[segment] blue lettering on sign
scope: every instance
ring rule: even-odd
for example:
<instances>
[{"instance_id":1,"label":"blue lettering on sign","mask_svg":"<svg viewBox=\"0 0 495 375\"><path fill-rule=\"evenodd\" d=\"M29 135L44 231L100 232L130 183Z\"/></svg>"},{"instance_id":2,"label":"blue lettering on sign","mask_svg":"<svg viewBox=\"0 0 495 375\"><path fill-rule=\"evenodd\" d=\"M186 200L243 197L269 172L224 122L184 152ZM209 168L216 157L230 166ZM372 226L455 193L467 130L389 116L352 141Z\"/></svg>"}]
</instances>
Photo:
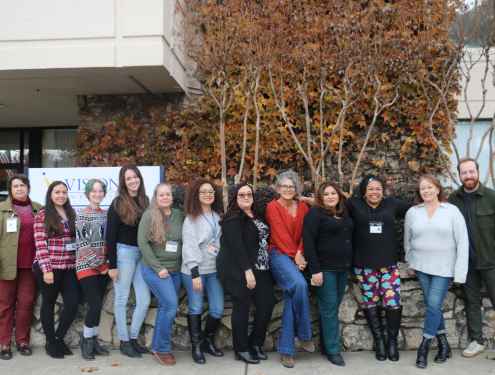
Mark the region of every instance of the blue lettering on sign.
<instances>
[{"instance_id":1,"label":"blue lettering on sign","mask_svg":"<svg viewBox=\"0 0 495 375\"><path fill-rule=\"evenodd\" d=\"M108 183L106 179L101 178L100 180L104 182L107 188L108 188Z\"/></svg>"},{"instance_id":2,"label":"blue lettering on sign","mask_svg":"<svg viewBox=\"0 0 495 375\"><path fill-rule=\"evenodd\" d=\"M114 184L116 189L118 189L118 185L116 182L111 179L110 178L110 183L109 190L113 189L112 188L111 186L112 182Z\"/></svg>"},{"instance_id":3,"label":"blue lettering on sign","mask_svg":"<svg viewBox=\"0 0 495 375\"><path fill-rule=\"evenodd\" d=\"M69 191L72 190L74 183L75 179L72 179L72 186L69 182L67 178L66 181L65 179L67 185L69 189Z\"/></svg>"}]
</instances>

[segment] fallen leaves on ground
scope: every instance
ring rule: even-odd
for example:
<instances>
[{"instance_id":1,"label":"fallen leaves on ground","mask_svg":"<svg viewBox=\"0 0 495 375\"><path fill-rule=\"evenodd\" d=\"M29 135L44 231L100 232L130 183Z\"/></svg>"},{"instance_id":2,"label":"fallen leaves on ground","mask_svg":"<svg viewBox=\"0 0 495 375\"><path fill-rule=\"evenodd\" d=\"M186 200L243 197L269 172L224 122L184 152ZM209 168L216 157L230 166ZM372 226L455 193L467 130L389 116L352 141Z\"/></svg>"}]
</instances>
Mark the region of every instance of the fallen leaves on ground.
<instances>
[{"instance_id":1,"label":"fallen leaves on ground","mask_svg":"<svg viewBox=\"0 0 495 375\"><path fill-rule=\"evenodd\" d=\"M112 366L120 366L121 364L121 362L112 362Z\"/></svg>"},{"instance_id":2,"label":"fallen leaves on ground","mask_svg":"<svg viewBox=\"0 0 495 375\"><path fill-rule=\"evenodd\" d=\"M93 372L98 370L98 367L87 367L80 370L83 372Z\"/></svg>"},{"instance_id":3,"label":"fallen leaves on ground","mask_svg":"<svg viewBox=\"0 0 495 375\"><path fill-rule=\"evenodd\" d=\"M486 358L491 360L495 360L495 355L487 355Z\"/></svg>"}]
</instances>

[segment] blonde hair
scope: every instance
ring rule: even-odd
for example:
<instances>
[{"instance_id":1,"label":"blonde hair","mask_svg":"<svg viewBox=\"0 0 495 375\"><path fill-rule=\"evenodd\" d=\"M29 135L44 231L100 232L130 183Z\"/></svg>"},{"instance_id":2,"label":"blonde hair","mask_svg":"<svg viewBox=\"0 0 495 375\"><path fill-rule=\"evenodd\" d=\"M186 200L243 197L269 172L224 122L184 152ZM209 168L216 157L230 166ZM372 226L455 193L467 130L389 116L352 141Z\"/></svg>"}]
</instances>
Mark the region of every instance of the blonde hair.
<instances>
[{"instance_id":1,"label":"blonde hair","mask_svg":"<svg viewBox=\"0 0 495 375\"><path fill-rule=\"evenodd\" d=\"M148 208L149 214L149 218L146 231L148 239L152 242L158 244L164 244L166 241L166 234L171 235L170 221L166 217L162 210L158 205L156 197L159 189L165 186L169 188L172 193L172 186L167 183L160 183L155 187L152 199Z\"/></svg>"}]
</instances>

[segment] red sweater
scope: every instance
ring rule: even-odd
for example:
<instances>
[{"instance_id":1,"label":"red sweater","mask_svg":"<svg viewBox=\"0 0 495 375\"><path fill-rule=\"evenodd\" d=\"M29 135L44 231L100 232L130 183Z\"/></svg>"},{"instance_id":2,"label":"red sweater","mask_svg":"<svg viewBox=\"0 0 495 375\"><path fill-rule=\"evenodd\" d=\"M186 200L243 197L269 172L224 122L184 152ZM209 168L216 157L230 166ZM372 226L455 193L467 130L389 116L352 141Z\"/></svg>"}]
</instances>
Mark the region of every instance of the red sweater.
<instances>
[{"instance_id":1,"label":"red sweater","mask_svg":"<svg viewBox=\"0 0 495 375\"><path fill-rule=\"evenodd\" d=\"M299 201L296 215L294 218L276 199L267 205L266 219L270 227L270 243L269 252L274 248L278 249L278 253L284 253L293 259L299 249L304 254L302 243L303 222L305 216L309 210L307 205Z\"/></svg>"},{"instance_id":2,"label":"red sweater","mask_svg":"<svg viewBox=\"0 0 495 375\"><path fill-rule=\"evenodd\" d=\"M33 209L31 205L31 201L27 197L26 201L19 201L12 196L13 208L20 217L20 225L17 260L17 268L31 268L33 264L33 260L35 256L34 229L33 231L34 218L32 213Z\"/></svg>"}]
</instances>

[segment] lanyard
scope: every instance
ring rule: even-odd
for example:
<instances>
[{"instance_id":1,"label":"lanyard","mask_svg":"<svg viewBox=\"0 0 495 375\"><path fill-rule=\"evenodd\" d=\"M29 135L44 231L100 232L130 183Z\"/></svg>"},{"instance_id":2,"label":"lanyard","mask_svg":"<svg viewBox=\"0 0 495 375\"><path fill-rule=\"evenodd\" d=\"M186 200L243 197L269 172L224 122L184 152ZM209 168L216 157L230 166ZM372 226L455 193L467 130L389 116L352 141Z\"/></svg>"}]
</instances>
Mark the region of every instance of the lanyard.
<instances>
[{"instance_id":1,"label":"lanyard","mask_svg":"<svg viewBox=\"0 0 495 375\"><path fill-rule=\"evenodd\" d=\"M384 225L384 223L382 219L382 212L380 208L380 222L383 227ZM369 204L368 206L369 222L371 222L371 213L370 215Z\"/></svg>"},{"instance_id":2,"label":"lanyard","mask_svg":"<svg viewBox=\"0 0 495 375\"><path fill-rule=\"evenodd\" d=\"M68 221L59 214L62 218L63 222L64 221L68 228L70 234L70 229L71 231L70 226L68 222Z\"/></svg>"},{"instance_id":3,"label":"lanyard","mask_svg":"<svg viewBox=\"0 0 495 375\"><path fill-rule=\"evenodd\" d=\"M98 218L100 222L104 229L104 238L106 238L107 226L107 220L106 220L104 215L102 211L102 216L100 216L92 206L90 206L93 211Z\"/></svg>"},{"instance_id":4,"label":"lanyard","mask_svg":"<svg viewBox=\"0 0 495 375\"><path fill-rule=\"evenodd\" d=\"M203 216L208 223L209 223L212 228L213 237L214 241L214 243L215 245L217 232L216 224L213 213L212 211L212 217L213 225L212 225L204 214L203 215Z\"/></svg>"},{"instance_id":5,"label":"lanyard","mask_svg":"<svg viewBox=\"0 0 495 375\"><path fill-rule=\"evenodd\" d=\"M174 217L174 214L172 210L171 209L171 214L170 223L171 223ZM172 229L170 227L170 241L173 241L172 233Z\"/></svg>"}]
</instances>

